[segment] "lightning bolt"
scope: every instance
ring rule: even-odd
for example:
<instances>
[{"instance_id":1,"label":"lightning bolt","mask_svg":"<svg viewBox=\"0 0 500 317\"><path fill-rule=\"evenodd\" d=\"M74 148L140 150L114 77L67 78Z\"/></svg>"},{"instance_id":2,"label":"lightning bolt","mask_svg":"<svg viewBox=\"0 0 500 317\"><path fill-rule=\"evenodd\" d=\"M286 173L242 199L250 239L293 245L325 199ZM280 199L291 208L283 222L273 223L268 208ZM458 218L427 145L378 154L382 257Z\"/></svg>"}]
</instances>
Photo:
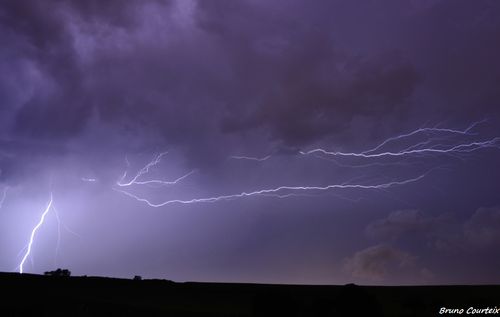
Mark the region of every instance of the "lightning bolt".
<instances>
[{"instance_id":1,"label":"lightning bolt","mask_svg":"<svg viewBox=\"0 0 500 317\"><path fill-rule=\"evenodd\" d=\"M351 152L329 151L322 148L318 148L307 151L298 152L303 155L318 154L329 156L364 158L401 157L415 155L438 154L457 154L468 153L487 148L495 148L500 149L500 137L496 137L491 139L481 141L465 142L457 144L437 144L431 145L438 140L445 140L449 136L434 137L416 144L411 145L404 149L397 151L390 151L376 152L393 142L411 137L420 134L434 134L438 133L452 135L463 135L470 136L478 134L470 132L477 126L487 120L481 120L473 123L466 128L462 130L446 128L428 127L420 128L413 131L388 138L378 145L373 148L360 152Z\"/></svg>"},{"instance_id":2,"label":"lightning bolt","mask_svg":"<svg viewBox=\"0 0 500 317\"><path fill-rule=\"evenodd\" d=\"M441 128L437 126L420 128L412 131L391 137L374 147L361 152L351 152L329 151L319 148L306 151L299 151L299 155L314 155L323 159L318 155L354 158L367 158L378 159L386 157L393 157L422 156L430 154L443 154L456 155L474 152L481 149L490 148L500 149L500 137L479 141L463 142L456 144L435 143L448 139L449 135L473 136L478 134L471 131L485 120L472 123L464 129ZM299 192L322 191L337 189L386 189L390 187L416 182L424 177L427 173L414 178L373 185L361 184L333 184L325 186L283 186L233 194L202 198L182 199L173 199L155 203L120 188L112 188L116 191L152 207L160 207L171 204L183 204L206 203L235 199L253 196L269 196L279 198L284 198L292 196L305 195ZM163 183L174 184L188 175L186 175L174 181L168 182L156 180L138 181L139 177L148 173L149 168L157 164L164 153L156 157L139 171L131 181L127 182L123 181L127 174L126 170L123 176L116 184L120 187L125 187L135 184ZM441 135L438 137L432 137L418 143L409 145L404 150L392 151L387 150L380 153L380 150L391 143L421 134ZM248 160L261 162L269 159L272 154L263 157L241 156L230 156L229 159ZM355 165L350 167L367 167L387 164L378 162L362 165ZM406 165L410 163L402 161L396 164Z\"/></svg>"},{"instance_id":3,"label":"lightning bolt","mask_svg":"<svg viewBox=\"0 0 500 317\"><path fill-rule=\"evenodd\" d=\"M421 154L438 153L442 154L451 153L469 153L486 148L495 148L500 149L500 137L496 137L485 141L465 143L449 147L437 148L439 145L431 147L419 149L404 150L395 152L389 151L372 154L368 154L364 152L357 153L355 152L333 152L318 148L305 152L301 151L300 154L305 155L320 153L327 155L334 156L354 157L369 158L391 157L405 156L415 154Z\"/></svg>"},{"instance_id":4,"label":"lightning bolt","mask_svg":"<svg viewBox=\"0 0 500 317\"><path fill-rule=\"evenodd\" d=\"M127 169L124 173L120 179L116 184L121 187L131 186L137 182L137 179L143 175L148 173L150 168L157 165L161 160L162 157L168 153L169 152L163 152L159 154L152 160L152 161L147 164L137 172L137 174L128 182L124 182L124 181L127 176L128 171L128 167L130 167L130 164L127 157L125 159L127 165Z\"/></svg>"},{"instance_id":5,"label":"lightning bolt","mask_svg":"<svg viewBox=\"0 0 500 317\"><path fill-rule=\"evenodd\" d=\"M334 161L338 158L365 159L373 159L365 162L370 164L359 165L337 164L348 167L362 167L383 166L399 164L404 165L413 164L413 160L410 162L405 159L409 157L419 158L424 156L445 154L460 157L466 154L489 148L500 149L500 137L483 140L477 140L476 134L473 130L485 120L472 123L464 129L454 129L438 127L425 127L387 138L376 146L360 152L352 152L330 151L320 148L295 152L297 156L311 156ZM193 170L173 180L147 178L151 170L159 164L168 152L161 152L136 172L133 176L129 176L130 164L129 160L125 156L126 168L112 188L115 191L139 202L155 208L176 204L183 204L212 203L252 197L267 197L283 199L291 197L314 197L328 193L338 193L338 191L351 189L360 190L379 190L383 192L394 187L407 185L422 180L430 171L415 177L384 182L363 181L359 180L342 183L335 183L322 186L280 186L208 197L181 199L177 198L155 202L125 190L137 186L158 186L175 185L192 175L195 171ZM56 261L60 247L61 231L62 225L70 232L60 220L58 213L53 204L53 195L50 191L50 199L38 222L32 229L29 241L20 254L24 254L18 267L20 273L24 273L24 264L31 255L34 241L38 231L44 223L48 213L53 209L58 225L56 255ZM277 153L273 151L268 155L260 157L237 155L228 157L232 159L262 162L267 160ZM386 150L391 145L400 144L405 140L405 147L397 146L398 150ZM0 209L6 198L8 187L5 187L0 202ZM83 182L98 182L96 178L81 177ZM399 158L398 162L388 164L388 160L380 160L383 158ZM414 140L418 136L420 141L408 145L408 139ZM427 137L422 141L421 135ZM476 140L464 141L472 139L473 136Z\"/></svg>"},{"instance_id":6,"label":"lightning bolt","mask_svg":"<svg viewBox=\"0 0 500 317\"><path fill-rule=\"evenodd\" d=\"M25 262L29 256L30 256L35 236L38 230L43 224L46 216L50 210L53 202L53 196L51 191L50 195L50 199L46 208L43 213L42 213L39 221L33 229L32 229L29 241L27 245L27 248L25 253L18 267L19 267L19 273L23 273L23 267Z\"/></svg>"},{"instance_id":7,"label":"lightning bolt","mask_svg":"<svg viewBox=\"0 0 500 317\"><path fill-rule=\"evenodd\" d=\"M10 187L6 186L3 191L2 197L0 199L0 210L3 206L3 204L6 198L8 190L10 189L8 188Z\"/></svg>"},{"instance_id":8,"label":"lightning bolt","mask_svg":"<svg viewBox=\"0 0 500 317\"><path fill-rule=\"evenodd\" d=\"M228 157L231 159L244 160L258 161L260 162L265 161L272 157L272 156L270 153L269 155L262 157L258 157L240 156L232 156Z\"/></svg>"},{"instance_id":9,"label":"lightning bolt","mask_svg":"<svg viewBox=\"0 0 500 317\"><path fill-rule=\"evenodd\" d=\"M153 158L153 160L148 163L136 173L136 174L130 181L126 182L124 181L127 176L128 168L124 173L120 179L115 184L120 187L128 187L134 185L172 185L176 184L189 176L196 171L193 170L177 178L172 181L168 181L156 179L141 181L137 180L142 176L148 174L150 169L160 163L162 157L169 152L162 152ZM127 167L131 166L127 158L126 158Z\"/></svg>"},{"instance_id":10,"label":"lightning bolt","mask_svg":"<svg viewBox=\"0 0 500 317\"><path fill-rule=\"evenodd\" d=\"M204 198L198 198L187 200L175 199L166 201L159 203L151 203L148 199L142 198L129 192L115 188L113 190L117 191L137 200L137 201L146 203L148 206L156 208L171 204L183 204L206 203L211 203L223 200L230 200L240 198L255 196L264 196L280 198L284 198L297 195L293 193L281 194L279 192L288 191L325 191L333 189L386 189L398 185L403 185L418 181L426 175L424 174L417 177L400 181L396 181L374 185L352 184L335 184L324 186L282 186L269 189L265 189L249 192L244 192L237 194L226 195Z\"/></svg>"},{"instance_id":11,"label":"lightning bolt","mask_svg":"<svg viewBox=\"0 0 500 317\"><path fill-rule=\"evenodd\" d=\"M332 157L361 158L365 159L391 157L402 157L423 155L438 154L458 155L473 152L487 148L495 148L500 149L500 137L496 137L491 139L480 141L476 140L472 142L464 142L457 144L435 144L436 141L443 141L448 139L452 136L474 136L478 134L471 131L477 126L487 121L487 119L474 122L464 129L457 129L434 127L424 127L405 133L388 138L376 146L372 148L359 152L351 152L331 151L321 148L317 148L306 151L299 151L298 153L305 156L312 155L317 158ZM440 137L432 137L397 151L387 151L377 152L389 144L422 134L429 135L440 135ZM228 158L232 159L257 161L259 162L266 161L274 155L270 154L264 157L242 156L233 155ZM343 164L333 161L343 167L368 167L376 165L386 165L386 163L373 163L361 165L355 165Z\"/></svg>"},{"instance_id":12,"label":"lightning bolt","mask_svg":"<svg viewBox=\"0 0 500 317\"><path fill-rule=\"evenodd\" d=\"M447 128L427 127L417 129L408 133L403 134L388 138L374 148L362 152L363 154L367 154L371 152L374 152L389 143L398 140L413 136L418 134L427 132L428 133L434 133L439 132L452 134L467 135L476 135L469 132L478 125L487 121L487 118L480 121L474 122L465 129L463 130L451 129Z\"/></svg>"}]
</instances>

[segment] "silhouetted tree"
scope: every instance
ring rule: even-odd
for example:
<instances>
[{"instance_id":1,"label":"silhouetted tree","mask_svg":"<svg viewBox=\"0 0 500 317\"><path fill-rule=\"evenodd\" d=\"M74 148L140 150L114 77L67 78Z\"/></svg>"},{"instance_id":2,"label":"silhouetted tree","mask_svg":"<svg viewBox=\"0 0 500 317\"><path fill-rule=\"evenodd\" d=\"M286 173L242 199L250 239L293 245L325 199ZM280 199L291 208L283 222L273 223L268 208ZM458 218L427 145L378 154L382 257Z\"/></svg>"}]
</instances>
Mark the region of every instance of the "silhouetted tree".
<instances>
[{"instance_id":1,"label":"silhouetted tree","mask_svg":"<svg viewBox=\"0 0 500 317\"><path fill-rule=\"evenodd\" d=\"M44 275L49 276L63 277L67 277L71 276L71 272L70 271L66 269L62 269L58 268L58 269L54 271L50 271L44 272Z\"/></svg>"}]
</instances>

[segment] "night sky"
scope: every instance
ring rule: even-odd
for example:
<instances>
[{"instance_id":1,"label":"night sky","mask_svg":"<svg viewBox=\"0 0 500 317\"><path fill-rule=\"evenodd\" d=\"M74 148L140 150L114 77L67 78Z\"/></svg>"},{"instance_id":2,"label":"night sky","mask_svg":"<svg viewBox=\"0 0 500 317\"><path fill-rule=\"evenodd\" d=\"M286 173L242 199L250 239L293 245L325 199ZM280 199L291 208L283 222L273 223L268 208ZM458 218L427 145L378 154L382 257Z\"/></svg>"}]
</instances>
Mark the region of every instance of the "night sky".
<instances>
[{"instance_id":1,"label":"night sky","mask_svg":"<svg viewBox=\"0 0 500 317\"><path fill-rule=\"evenodd\" d=\"M19 271L22 259L25 272L40 273L62 267L77 275L160 278L182 281L336 284L433 284L500 283L500 10L500 1L431 0L419 1L178 0L164 1L12 1L0 3L0 271Z\"/></svg>"}]
</instances>

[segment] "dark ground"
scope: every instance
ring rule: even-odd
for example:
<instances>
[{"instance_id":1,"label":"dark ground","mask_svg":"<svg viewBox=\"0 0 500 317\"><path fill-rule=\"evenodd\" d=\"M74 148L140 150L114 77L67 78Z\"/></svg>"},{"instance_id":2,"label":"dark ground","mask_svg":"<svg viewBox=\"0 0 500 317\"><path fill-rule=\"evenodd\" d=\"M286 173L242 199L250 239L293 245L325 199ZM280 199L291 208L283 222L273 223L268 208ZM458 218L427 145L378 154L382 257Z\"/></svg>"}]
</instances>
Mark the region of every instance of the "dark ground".
<instances>
[{"instance_id":1,"label":"dark ground","mask_svg":"<svg viewBox=\"0 0 500 317\"><path fill-rule=\"evenodd\" d=\"M500 307L500 286L430 286L382 287L349 285L343 286L315 286L203 283L177 283L165 280L132 280L95 277L64 277L9 273L0 273L0 317L25 315L36 316L209 316L432 316L439 315L440 307L453 308L464 308L463 316L470 306L478 308Z\"/></svg>"}]
</instances>

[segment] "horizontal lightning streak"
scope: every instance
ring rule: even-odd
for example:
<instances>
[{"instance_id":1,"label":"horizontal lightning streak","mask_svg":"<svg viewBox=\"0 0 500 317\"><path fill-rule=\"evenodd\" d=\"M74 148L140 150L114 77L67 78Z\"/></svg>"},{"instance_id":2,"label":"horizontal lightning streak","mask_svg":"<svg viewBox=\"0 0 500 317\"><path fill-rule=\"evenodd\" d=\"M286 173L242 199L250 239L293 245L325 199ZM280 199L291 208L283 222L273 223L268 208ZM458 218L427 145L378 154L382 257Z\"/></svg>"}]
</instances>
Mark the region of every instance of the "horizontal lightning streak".
<instances>
[{"instance_id":1,"label":"horizontal lightning streak","mask_svg":"<svg viewBox=\"0 0 500 317\"><path fill-rule=\"evenodd\" d=\"M204 198L199 198L187 200L175 199L155 204L144 198L142 198L121 189L113 188L116 191L124 194L141 202L143 202L152 207L161 207L170 204L176 204L210 203L225 200L229 200L246 197L255 196L271 196L279 198L294 196L293 192L285 195L283 194L279 194L280 191L323 191L333 189L382 189L415 182L423 178L426 175L424 174L414 178L401 181L397 181L375 185L349 184L336 184L324 186L282 186L270 189L266 189L250 192L244 192L237 194L219 196Z\"/></svg>"},{"instance_id":2,"label":"horizontal lightning streak","mask_svg":"<svg viewBox=\"0 0 500 317\"><path fill-rule=\"evenodd\" d=\"M301 151L300 154L304 155L308 155L316 153L320 153L331 156L355 157L368 158L393 157L404 156L415 154L421 154L438 153L443 154L452 153L468 153L476 151L480 149L489 148L496 148L500 149L500 137L496 137L492 139L484 141L467 143L460 144L447 148L439 149L433 148L435 147L399 151L395 152L388 151L374 154L367 154L363 152L358 153L354 152L333 152L318 148L305 152Z\"/></svg>"},{"instance_id":3,"label":"horizontal lightning streak","mask_svg":"<svg viewBox=\"0 0 500 317\"><path fill-rule=\"evenodd\" d=\"M268 156L260 157L261 158L257 157L241 156L231 156L229 157L230 159L245 160L259 161L259 162L267 160L272 156L270 155L266 155Z\"/></svg>"},{"instance_id":4,"label":"horizontal lightning streak","mask_svg":"<svg viewBox=\"0 0 500 317\"><path fill-rule=\"evenodd\" d=\"M140 181L136 181L132 184L142 185L151 184L168 185L172 185L177 183L182 180L186 178L195 172L194 170L172 181L154 180ZM124 186L122 185L116 184L118 185L122 187Z\"/></svg>"},{"instance_id":5,"label":"horizontal lightning streak","mask_svg":"<svg viewBox=\"0 0 500 317\"><path fill-rule=\"evenodd\" d=\"M403 134L392 137L387 139L375 147L361 152L350 152L330 151L320 148L307 151L298 151L302 155L313 155L320 158L335 157L364 158L372 158L377 159L387 157L398 157L405 158L409 156L417 156L433 154L445 154L460 157L459 155L476 151L487 148L493 148L500 149L500 136L488 140L464 142L451 144L442 141L449 138L448 134L471 136L477 134L470 131L485 120L473 123L463 130L435 127L422 128ZM298 191L319 191L333 189L345 189L349 188L366 189L386 189L392 186L407 184L421 179L424 175L417 178L375 185L351 184L337 184L325 186L283 186L275 188L258 190L257 191L203 198L183 199L173 199L158 203L153 203L147 199L126 191L115 188L113 189L137 200L145 203L152 207L159 207L174 203L185 204L213 202L234 199L251 196L268 196L282 198L299 195ZM409 145L404 149L396 151L387 150L382 152L378 151L389 143L423 133L434 135L421 142ZM136 178L146 173L149 167L155 165L160 160L157 158L141 169L130 183L117 182L120 187L124 187L134 183L140 183L144 184L158 182L157 180L138 182ZM250 160L261 162L269 159L271 154L263 157L241 156L230 156L231 159ZM381 161L363 165L356 165L352 167L367 167L379 165L383 166L387 165ZM400 165L412 165L408 162L400 161ZM167 183L171 184L177 181Z\"/></svg>"},{"instance_id":6,"label":"horizontal lightning streak","mask_svg":"<svg viewBox=\"0 0 500 317\"><path fill-rule=\"evenodd\" d=\"M459 130L447 128L435 128L437 127L432 128L428 127L424 128L420 128L411 132L403 134L393 137L387 139L375 147L365 151L361 154L367 154L375 151L379 149L390 142L398 140L415 135L420 133L427 132L441 132L455 134L470 135L474 135L468 132L476 126L486 121L486 119L483 120L479 121L473 123L468 127L464 130Z\"/></svg>"},{"instance_id":7,"label":"horizontal lightning streak","mask_svg":"<svg viewBox=\"0 0 500 317\"><path fill-rule=\"evenodd\" d=\"M433 127L426 127L417 129L410 132L388 138L373 148L360 152L351 152L329 151L322 148L318 148L307 151L299 151L298 153L302 155L320 154L329 156L362 158L404 157L404 156L432 154L446 154L448 155L470 153L485 148L500 148L499 137L484 141L476 141L468 143L452 144L436 144L432 145L433 142L450 138L450 135L455 135L472 136L478 134L471 132L475 127L488 120L475 121L466 128L462 130L457 129ZM418 143L410 145L403 150L393 151L386 151L374 153L393 142L423 133L428 134L439 135L439 137L432 137ZM246 160L251 160L261 162L267 160L273 156L271 154L263 157L241 156L230 156L231 159ZM347 167L367 167L372 165L344 165ZM320 158L320 156L314 155Z\"/></svg>"}]
</instances>

